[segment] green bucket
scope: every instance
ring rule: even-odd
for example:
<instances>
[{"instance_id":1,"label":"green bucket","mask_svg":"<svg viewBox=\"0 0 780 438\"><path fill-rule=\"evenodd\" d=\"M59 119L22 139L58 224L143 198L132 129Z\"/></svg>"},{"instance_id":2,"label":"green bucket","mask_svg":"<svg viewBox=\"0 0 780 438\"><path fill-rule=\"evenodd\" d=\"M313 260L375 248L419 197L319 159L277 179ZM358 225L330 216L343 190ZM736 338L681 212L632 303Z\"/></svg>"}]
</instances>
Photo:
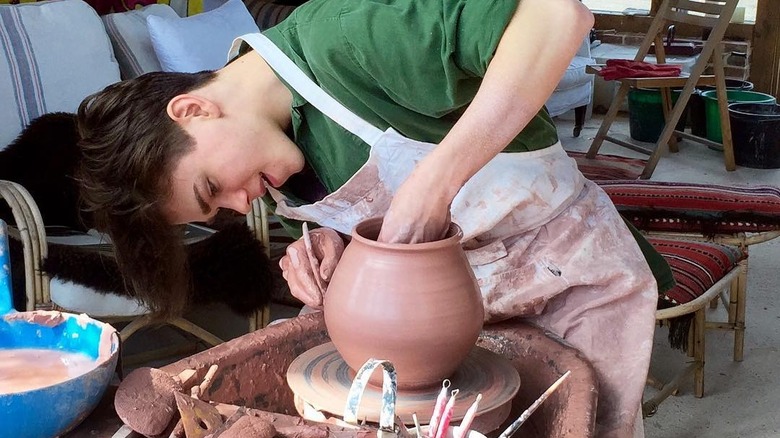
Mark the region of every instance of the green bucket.
<instances>
[{"instance_id":1,"label":"green bucket","mask_svg":"<svg viewBox=\"0 0 780 438\"><path fill-rule=\"evenodd\" d=\"M702 93L701 95L704 99L705 103L706 125L706 136L709 140L720 143L722 142L722 135L719 108L718 110L717 90L710 90ZM768 94L753 91L733 90L727 90L727 99L729 104L734 103L776 103L776 98Z\"/></svg>"},{"instance_id":2,"label":"green bucket","mask_svg":"<svg viewBox=\"0 0 780 438\"><path fill-rule=\"evenodd\" d=\"M638 141L656 143L665 125L665 120L663 110L662 97L659 89L631 88L628 95L629 121L629 132L631 138ZM686 113L684 112L677 124L676 129L681 131L685 128ZM672 89L672 96L673 103L676 102L681 92L681 89Z\"/></svg>"}]
</instances>

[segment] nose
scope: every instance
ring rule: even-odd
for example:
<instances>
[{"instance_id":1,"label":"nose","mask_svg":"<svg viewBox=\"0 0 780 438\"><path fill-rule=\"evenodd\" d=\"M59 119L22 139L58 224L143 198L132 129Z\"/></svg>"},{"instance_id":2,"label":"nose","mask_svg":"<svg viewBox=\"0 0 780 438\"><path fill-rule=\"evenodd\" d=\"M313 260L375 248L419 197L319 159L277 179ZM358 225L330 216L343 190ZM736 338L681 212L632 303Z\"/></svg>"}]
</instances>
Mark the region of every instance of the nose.
<instances>
[{"instance_id":1,"label":"nose","mask_svg":"<svg viewBox=\"0 0 780 438\"><path fill-rule=\"evenodd\" d=\"M249 199L247 191L243 189L239 189L224 197L224 200L221 207L228 208L238 212L242 214L248 214L251 210L251 200Z\"/></svg>"}]
</instances>

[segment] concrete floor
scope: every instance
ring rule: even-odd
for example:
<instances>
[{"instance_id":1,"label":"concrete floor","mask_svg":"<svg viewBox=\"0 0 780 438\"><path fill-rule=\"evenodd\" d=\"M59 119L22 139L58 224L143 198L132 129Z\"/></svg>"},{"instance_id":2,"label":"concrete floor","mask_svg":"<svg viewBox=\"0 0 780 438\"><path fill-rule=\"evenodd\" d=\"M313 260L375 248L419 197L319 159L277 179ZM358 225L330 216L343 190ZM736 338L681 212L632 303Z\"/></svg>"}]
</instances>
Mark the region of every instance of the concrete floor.
<instances>
[{"instance_id":1,"label":"concrete floor","mask_svg":"<svg viewBox=\"0 0 780 438\"><path fill-rule=\"evenodd\" d=\"M780 239L751 247L748 279L747 322L744 362L732 362L733 335L726 331L707 331L706 339L705 396L700 399L694 398L692 380L675 396L670 397L660 405L656 415L645 420L645 430L647 438L704 437L780 437L780 375L776 372L780 359L780 307L777 302L777 286L780 281L777 266L780 259ZM662 157L651 180L743 185L767 185L780 186L780 170L762 170L739 167L734 173L725 171L722 154L699 144L685 141L680 143L680 152ZM668 380L685 364L687 357L682 352L669 349L666 330L660 327L656 332L651 371L659 379ZM586 151L601 124L601 116L597 116L587 122L579 138L572 138L572 122L561 117L556 119L562 143L567 150ZM621 147L606 143L599 152L634 157L643 156ZM612 133L628 137L628 118L621 118L613 127ZM726 314L722 306L712 312L712 319Z\"/></svg>"}]
</instances>

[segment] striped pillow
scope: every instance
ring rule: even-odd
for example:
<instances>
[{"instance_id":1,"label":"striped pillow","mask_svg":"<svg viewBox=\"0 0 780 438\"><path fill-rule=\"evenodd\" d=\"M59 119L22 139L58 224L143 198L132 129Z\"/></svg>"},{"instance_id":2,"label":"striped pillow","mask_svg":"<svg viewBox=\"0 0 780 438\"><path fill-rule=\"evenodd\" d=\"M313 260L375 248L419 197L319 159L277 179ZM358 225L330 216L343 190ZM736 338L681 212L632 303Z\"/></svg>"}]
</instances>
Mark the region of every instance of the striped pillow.
<instances>
[{"instance_id":1,"label":"striped pillow","mask_svg":"<svg viewBox=\"0 0 780 438\"><path fill-rule=\"evenodd\" d=\"M600 185L610 197L620 213L642 231L693 232L708 234L728 234L742 232L758 232L780 230L780 188L768 186L727 186L703 184L649 181L598 181Z\"/></svg>"},{"instance_id":2,"label":"striped pillow","mask_svg":"<svg viewBox=\"0 0 780 438\"><path fill-rule=\"evenodd\" d=\"M0 150L12 142L30 121L46 113L62 111L74 112L85 97L120 79L118 65L113 54L110 42L99 17L88 4L80 0L57 0L15 5L0 5L0 86Z\"/></svg>"},{"instance_id":3,"label":"striped pillow","mask_svg":"<svg viewBox=\"0 0 780 438\"><path fill-rule=\"evenodd\" d=\"M131 79L148 72L162 70L160 63L155 53L149 33L146 18L151 15L173 19L179 18L175 11L169 6L164 4L153 4L136 10L105 15L101 17L113 47L115 55L119 64L122 79Z\"/></svg>"},{"instance_id":4,"label":"striped pillow","mask_svg":"<svg viewBox=\"0 0 780 438\"><path fill-rule=\"evenodd\" d=\"M709 242L658 238L650 236L648 240L653 246L667 261L671 268L677 285L665 292L663 299L674 305L682 304L692 301L703 294L724 277L741 261L747 257L746 253L737 247Z\"/></svg>"},{"instance_id":5,"label":"striped pillow","mask_svg":"<svg viewBox=\"0 0 780 438\"><path fill-rule=\"evenodd\" d=\"M651 236L647 239L668 263L672 271L675 282L674 286L659 296L658 308L663 309L673 307L691 302L702 295L734 269L738 263L747 257L747 253L738 247L707 242L684 240L666 239ZM671 347L689 351L688 336L694 314L690 313L670 319L668 337Z\"/></svg>"}]
</instances>

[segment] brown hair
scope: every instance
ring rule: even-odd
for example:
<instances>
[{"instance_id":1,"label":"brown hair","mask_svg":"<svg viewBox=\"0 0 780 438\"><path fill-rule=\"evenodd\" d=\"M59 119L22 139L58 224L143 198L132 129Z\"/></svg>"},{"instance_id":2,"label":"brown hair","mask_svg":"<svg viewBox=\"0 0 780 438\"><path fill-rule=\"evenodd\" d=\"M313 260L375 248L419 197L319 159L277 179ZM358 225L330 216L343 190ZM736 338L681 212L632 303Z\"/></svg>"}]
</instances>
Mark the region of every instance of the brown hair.
<instances>
[{"instance_id":1,"label":"brown hair","mask_svg":"<svg viewBox=\"0 0 780 438\"><path fill-rule=\"evenodd\" d=\"M190 279L182 241L181 228L170 225L163 214L162 203L170 197L170 180L172 172L181 157L193 148L193 139L166 114L167 103L175 96L202 87L215 78L214 71L195 73L154 72L113 84L85 99L78 108L78 125L82 157L78 174L81 184L82 206L93 218L97 229L108 233L113 243L118 264L123 274L126 285L130 286L136 297L159 317L177 316L185 309L190 293Z\"/></svg>"}]
</instances>

